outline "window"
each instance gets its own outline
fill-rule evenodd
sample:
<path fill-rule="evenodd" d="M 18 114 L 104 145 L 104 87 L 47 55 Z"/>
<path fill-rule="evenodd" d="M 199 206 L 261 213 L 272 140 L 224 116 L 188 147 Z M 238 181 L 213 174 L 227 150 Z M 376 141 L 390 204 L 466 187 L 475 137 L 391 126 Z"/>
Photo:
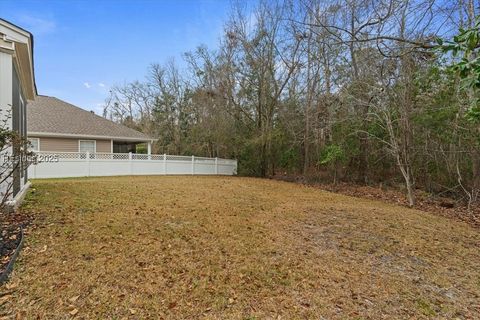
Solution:
<path fill-rule="evenodd" d="M 96 151 L 96 141 L 94 140 L 79 140 L 79 152 L 86 152 L 95 153 Z"/>
<path fill-rule="evenodd" d="M 29 141 L 30 143 L 29 150 L 34 152 L 38 152 L 39 150 L 39 138 L 30 138 Z"/>

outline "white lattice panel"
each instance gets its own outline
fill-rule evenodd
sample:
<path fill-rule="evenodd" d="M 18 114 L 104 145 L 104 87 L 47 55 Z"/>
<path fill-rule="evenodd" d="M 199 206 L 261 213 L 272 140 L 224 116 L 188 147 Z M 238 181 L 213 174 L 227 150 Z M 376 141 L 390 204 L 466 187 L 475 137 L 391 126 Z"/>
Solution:
<path fill-rule="evenodd" d="M 167 155 L 167 162 L 168 160 L 175 161 L 192 161 L 192 157 L 190 156 L 183 156 L 171 155 Z"/>

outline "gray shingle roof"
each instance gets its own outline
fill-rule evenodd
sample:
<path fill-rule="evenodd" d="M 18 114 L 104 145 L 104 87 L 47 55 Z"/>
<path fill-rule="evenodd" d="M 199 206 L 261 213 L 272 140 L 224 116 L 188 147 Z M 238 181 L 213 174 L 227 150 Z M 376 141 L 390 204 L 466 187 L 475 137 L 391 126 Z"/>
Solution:
<path fill-rule="evenodd" d="M 41 133 L 45 134 L 50 133 L 57 134 L 95 136 L 113 138 L 111 137 L 145 140 L 153 139 L 138 131 L 116 123 L 99 116 L 54 97 L 44 96 L 38 96 L 34 101 L 28 101 L 27 108 L 27 129 L 28 133 Z"/>

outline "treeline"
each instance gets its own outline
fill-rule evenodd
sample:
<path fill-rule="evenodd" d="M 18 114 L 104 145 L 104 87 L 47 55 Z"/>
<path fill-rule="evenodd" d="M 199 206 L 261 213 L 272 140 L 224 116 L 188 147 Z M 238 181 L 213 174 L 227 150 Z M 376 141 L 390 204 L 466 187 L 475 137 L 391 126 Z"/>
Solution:
<path fill-rule="evenodd" d="M 477 54 L 479 45 L 478 27 L 475 23 L 479 5 L 472 0 L 353 0 L 341 1 L 263 1 L 254 8 L 247 8 L 240 4 L 233 6 L 230 19 L 225 23 L 224 34 L 217 49 L 213 50 L 202 46 L 184 55 L 186 67 L 180 68 L 172 61 L 163 65 L 151 64 L 145 80 L 114 87 L 106 103 L 104 116 L 138 129 L 159 139 L 154 151 L 163 153 L 235 158 L 239 160 L 239 173 L 244 175 L 265 176 L 285 173 L 370 184 L 379 183 L 402 184 L 412 205 L 415 201 L 414 191 L 418 188 L 434 193 L 454 196 L 471 204 L 477 202 L 480 189 L 480 139 L 477 115 L 480 80 Z"/>

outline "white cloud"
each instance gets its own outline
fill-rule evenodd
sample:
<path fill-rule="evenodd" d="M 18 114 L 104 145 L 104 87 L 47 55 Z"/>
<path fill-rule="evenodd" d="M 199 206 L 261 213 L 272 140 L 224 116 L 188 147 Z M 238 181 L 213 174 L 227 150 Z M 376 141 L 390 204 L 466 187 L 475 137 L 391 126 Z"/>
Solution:
<path fill-rule="evenodd" d="M 87 89 L 91 88 L 91 86 L 88 82 L 84 82 L 83 84 Z"/>
<path fill-rule="evenodd" d="M 19 16 L 19 20 L 22 26 L 24 26 L 27 30 L 31 31 L 34 35 L 45 34 L 51 33 L 55 31 L 57 26 L 53 19 L 43 18 L 36 16 L 26 14 L 22 14 L 24 15 Z"/>
<path fill-rule="evenodd" d="M 105 86 L 105 84 L 103 83 L 98 83 L 98 86 L 102 88 L 106 87 Z"/>

